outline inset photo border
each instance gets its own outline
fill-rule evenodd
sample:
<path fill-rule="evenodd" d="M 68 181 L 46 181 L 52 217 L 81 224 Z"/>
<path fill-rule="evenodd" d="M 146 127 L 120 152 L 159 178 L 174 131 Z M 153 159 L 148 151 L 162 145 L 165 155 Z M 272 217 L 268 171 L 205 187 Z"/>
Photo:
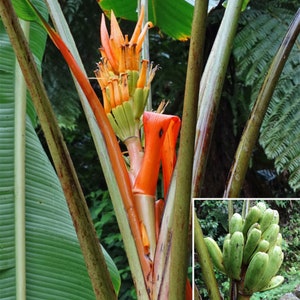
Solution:
<path fill-rule="evenodd" d="M 193 241 L 192 262 L 193 299 L 198 300 L 214 299 L 235 300 L 266 300 L 300 299 L 300 199 L 286 199 L 246 198 L 230 199 L 218 198 L 214 199 L 196 198 L 193 202 L 193 213 L 192 217 L 193 227 L 192 243 Z"/>

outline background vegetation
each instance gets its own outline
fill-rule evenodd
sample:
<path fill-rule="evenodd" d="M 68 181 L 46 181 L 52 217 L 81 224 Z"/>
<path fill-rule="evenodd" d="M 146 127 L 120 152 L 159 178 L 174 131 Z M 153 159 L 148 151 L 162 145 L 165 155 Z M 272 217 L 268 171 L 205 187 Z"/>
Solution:
<path fill-rule="evenodd" d="M 290 21 L 297 8 L 297 1 L 269 1 L 265 3 L 257 0 L 251 2 L 250 8 L 242 16 L 221 102 L 205 180 L 202 193 L 203 197 L 222 197 L 226 180 L 239 138 L 266 69 L 279 44 Z M 126 256 L 122 245 L 122 241 L 109 197 L 91 137 L 71 77 L 64 75 L 69 72 L 67 66 L 54 46 L 49 41 L 43 63 L 43 77 L 48 91 L 73 160 L 91 212 L 99 238 L 102 244 L 112 257 L 121 272 L 122 280 L 120 299 L 133 298 L 132 284 Z M 151 29 L 150 34 L 150 55 L 153 62 L 161 67 L 153 82 L 152 88 L 154 108 L 162 99 L 171 100 L 166 112 L 180 115 L 183 99 L 186 67 L 189 43 L 172 40 L 156 29 Z M 99 34 L 99 27 L 101 11 L 95 0 L 62 0 L 60 1 L 84 64 L 95 90 L 100 92 L 96 82 L 93 78 L 93 71 L 100 56 L 98 49 L 100 45 Z M 294 171 L 291 167 L 274 162 L 271 151 L 264 151 L 267 138 L 257 145 L 242 193 L 246 197 L 297 197 L 300 193 L 290 188 L 288 175 Z M 289 87 L 288 99 L 299 96 L 299 84 L 296 90 L 297 82 L 295 74 L 299 74 L 299 46 L 297 55 L 286 68 L 285 79 Z M 205 52 L 207 56 L 217 31 L 224 9 L 220 6 L 210 13 L 207 26 L 206 48 Z M 210 210 L 210 217 L 216 221 L 208 221 L 209 227 L 207 232 L 219 235 L 226 226 L 226 214 L 221 208 Z M 283 85 L 274 96 L 275 100 L 271 110 L 282 114 L 282 109 L 275 105 L 283 96 L 287 86 Z M 295 249 L 285 254 L 293 261 L 300 258 L 294 255 L 299 248 L 299 240 L 295 238 L 289 249 Z M 132 33 L 133 23 L 122 20 L 120 22 L 123 32 Z M 283 211 L 300 212 L 298 204 L 292 205 L 287 201 Z M 296 238 L 297 223 L 296 219 L 289 221 Z M 286 127 L 296 131 L 294 124 L 286 122 Z M 272 124 L 276 121 L 276 115 L 269 114 Z M 287 266 L 284 272 L 292 272 L 292 266 Z M 264 123 L 265 133 L 269 130 L 268 123 Z M 277 143 L 282 143 L 282 137 L 278 134 Z M 300 153 L 299 145 L 297 151 L 292 150 L 295 155 Z M 300 111 L 296 106 L 292 111 Z M 276 169 L 281 172 L 278 176 Z"/>

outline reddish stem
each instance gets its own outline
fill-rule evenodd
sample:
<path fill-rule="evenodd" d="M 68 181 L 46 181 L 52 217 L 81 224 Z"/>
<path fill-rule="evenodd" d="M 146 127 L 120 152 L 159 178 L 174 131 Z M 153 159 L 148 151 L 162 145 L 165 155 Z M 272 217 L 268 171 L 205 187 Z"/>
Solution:
<path fill-rule="evenodd" d="M 130 164 L 130 169 L 129 174 L 131 181 L 132 187 L 133 185 L 141 167 L 144 155 L 140 140 L 136 135 L 125 140 L 124 143 L 126 146 L 128 151 Z"/>

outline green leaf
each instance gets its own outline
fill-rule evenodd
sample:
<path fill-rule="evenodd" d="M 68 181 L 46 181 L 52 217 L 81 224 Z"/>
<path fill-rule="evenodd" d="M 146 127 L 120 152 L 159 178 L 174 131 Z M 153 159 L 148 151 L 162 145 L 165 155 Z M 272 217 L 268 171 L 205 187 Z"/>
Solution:
<path fill-rule="evenodd" d="M 157 1 L 149 1 L 148 19 L 164 33 L 178 40 L 186 40 L 190 37 L 193 14 L 194 7 L 188 1 L 180 0 L 175 1 L 171 0 L 160 1 L 156 0 Z M 137 0 L 126 1 L 126 5 L 124 5 L 124 1 L 120 0 L 102 0 L 98 1 L 101 8 L 108 16 L 111 10 L 113 10 L 116 16 L 135 21 L 137 20 Z"/>
<path fill-rule="evenodd" d="M 60 183 L 54 170 L 34 130 L 36 118 L 32 104 L 28 97 L 26 132 L 26 168 L 25 173 L 26 189 L 26 289 L 28 298 L 45 299 L 91 299 L 95 298 L 78 241 Z M 0 121 L 0 276 L 1 298 L 15 298 L 15 253 L 14 230 L 14 115 L 15 58 L 2 23 L 0 22 Z M 39 25 L 33 24 L 30 36 L 30 44 L 37 61 L 41 62 L 45 44 L 46 34 Z M 118 293 L 120 286 L 120 277 L 114 263 L 105 251 L 105 256 L 115 289 Z"/>
<path fill-rule="evenodd" d="M 0 70 L 1 76 L 0 91 L 1 101 L 10 101 L 11 98 L 13 98 L 14 84 L 14 79 L 15 57 L 14 53 L 10 45 L 10 42 L 8 37 L 3 26 L 2 22 L 0 22 L 0 38 L 1 42 L 0 47 Z M 35 55 L 35 60 L 39 69 L 41 69 L 41 63 L 43 56 L 47 36 L 45 32 L 41 28 L 38 24 L 33 23 L 30 28 L 30 46 L 32 51 Z M 27 112 L 32 121 L 34 126 L 37 124 L 36 114 L 29 93 L 27 96 Z"/>
<path fill-rule="evenodd" d="M 39 19 L 36 13 L 32 8 L 28 2 L 28 0 L 12 0 L 12 3 L 17 14 L 19 18 L 20 18 L 26 21 L 34 21 L 41 24 Z M 35 0 L 32 1 L 32 3 L 43 16 L 44 17 L 48 16 L 47 10 L 45 10 L 45 3 L 41 1 Z"/>
<path fill-rule="evenodd" d="M 26 260 L 27 294 L 28 298 L 47 299 L 94 299 L 93 291 L 91 285 L 73 226 L 59 181 L 38 139 L 29 119 L 27 119 L 26 130 Z M 15 288 L 15 278 L 14 269 L 15 263 L 14 240 L 14 158 L 12 154 L 14 145 L 14 103 L 5 103 L 1 99 L 0 106 L 0 218 L 0 245 L 0 276 L 1 298 L 14 298 Z"/>

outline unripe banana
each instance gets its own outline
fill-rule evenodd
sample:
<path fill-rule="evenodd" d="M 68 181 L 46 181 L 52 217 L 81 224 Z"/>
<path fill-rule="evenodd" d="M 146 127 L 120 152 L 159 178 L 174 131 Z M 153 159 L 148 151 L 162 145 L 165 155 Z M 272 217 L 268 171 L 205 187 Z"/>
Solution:
<path fill-rule="evenodd" d="M 260 240 L 251 258 L 250 257 L 250 261 L 256 253 L 261 252 L 266 252 L 268 251 L 270 247 L 270 243 L 268 241 L 264 240 Z"/>
<path fill-rule="evenodd" d="M 137 82 L 139 76 L 139 72 L 134 70 L 127 70 L 128 74 L 128 79 L 127 77 L 128 84 L 129 94 L 132 98 L 133 97 L 135 90 Z"/>
<path fill-rule="evenodd" d="M 107 116 L 113 129 L 115 133 L 118 137 L 118 139 L 119 137 L 122 141 L 124 137 L 122 132 L 120 132 L 120 129 L 112 113 L 108 113 Z"/>
<path fill-rule="evenodd" d="M 119 105 L 114 108 L 112 108 L 112 112 L 116 121 L 116 122 L 118 125 L 120 136 L 122 136 L 121 140 L 123 141 L 128 138 L 134 136 L 135 132 L 135 125 L 131 126 L 133 119 L 129 121 L 127 117 L 125 109 L 123 105 L 124 104 L 120 105 Z M 131 104 L 128 103 L 124 105 L 126 106 L 126 107 Z M 127 116 L 130 117 L 130 116 L 131 115 Z"/>
<path fill-rule="evenodd" d="M 279 224 L 279 214 L 277 210 L 273 210 L 273 217 L 272 224 Z"/>
<path fill-rule="evenodd" d="M 282 250 L 280 246 L 275 246 L 269 249 L 268 253 L 269 259 L 268 264 L 264 271 L 264 272 L 261 277 L 261 279 L 258 285 L 257 284 L 257 289 L 260 290 L 267 286 L 268 284 L 271 280 L 276 274 L 278 272 L 283 261 L 283 254 Z"/>
<path fill-rule="evenodd" d="M 267 253 L 259 252 L 254 255 L 254 256 L 251 260 L 247 269 L 244 280 L 244 294 L 247 295 L 251 295 L 255 292 L 258 291 L 257 287 L 260 282 L 262 276 L 268 264 L 269 260 L 269 256 Z"/>
<path fill-rule="evenodd" d="M 245 238 L 249 229 L 252 225 L 258 222 L 261 217 L 262 213 L 260 209 L 256 206 L 254 206 L 250 208 L 248 213 L 245 219 L 245 220 L 243 228 L 243 232 Z"/>
<path fill-rule="evenodd" d="M 284 277 L 280 275 L 276 275 L 278 276 L 274 276 L 270 281 L 267 286 L 262 289 L 261 291 L 266 291 L 277 287 L 283 283 L 284 279 Z"/>
<path fill-rule="evenodd" d="M 125 112 L 126 117 L 130 128 L 131 128 L 132 133 L 134 134 L 135 125 L 134 114 L 133 116 L 132 102 L 130 101 L 124 101 L 122 105 Z"/>
<path fill-rule="evenodd" d="M 230 263 L 230 234 L 228 234 L 225 239 L 223 245 L 223 263 L 227 276 L 228 274 Z"/>
<path fill-rule="evenodd" d="M 271 208 L 267 208 L 269 209 L 266 209 L 261 218 L 259 222 L 260 224 L 260 228 L 263 233 L 272 223 L 274 216 L 274 212 Z"/>
<path fill-rule="evenodd" d="M 272 224 L 263 232 L 262 237 L 262 239 L 267 240 L 270 244 L 270 248 L 276 244 L 277 239 L 279 231 L 279 229 L 280 229 L 278 224 Z"/>
<path fill-rule="evenodd" d="M 283 237 L 282 239 L 282 234 L 280 233 L 278 233 L 277 240 L 276 239 L 276 244 L 277 246 L 281 246 L 282 245 Z"/>
<path fill-rule="evenodd" d="M 144 111 L 145 107 L 144 102 L 144 93 L 143 88 L 136 88 L 133 97 L 133 110 L 134 118 L 137 120 L 139 120 Z"/>
<path fill-rule="evenodd" d="M 249 264 L 250 259 L 259 243 L 261 238 L 261 231 L 258 229 L 254 228 L 250 231 L 249 229 L 247 236 L 246 244 L 245 244 L 243 256 L 243 264 L 245 265 Z"/>
<path fill-rule="evenodd" d="M 264 212 L 267 208 L 265 203 L 263 202 L 258 202 L 256 205 L 261 211 L 263 214 Z"/>
<path fill-rule="evenodd" d="M 234 213 L 231 218 L 229 222 L 229 233 L 232 234 L 236 231 L 238 231 L 242 232 L 243 226 L 243 220 L 242 216 L 238 213 Z"/>
<path fill-rule="evenodd" d="M 228 267 L 228 271 L 227 273 L 229 277 L 236 280 L 240 280 L 241 278 L 240 276 L 242 263 L 243 259 L 244 237 L 242 232 L 239 231 L 235 231 L 231 236 L 229 244 L 229 249 L 230 247 L 229 253 L 230 263 Z"/>
<path fill-rule="evenodd" d="M 144 103 L 144 108 L 146 106 L 149 94 L 149 89 L 150 91 L 149 87 L 144 87 L 143 91 Z"/>
<path fill-rule="evenodd" d="M 221 272 L 226 273 L 225 270 L 223 263 L 223 255 L 221 250 L 215 240 L 209 237 L 205 237 L 204 240 L 206 244 L 207 248 L 213 263 L 215 267 L 221 271 Z"/>
<path fill-rule="evenodd" d="M 225 236 L 224 240 L 223 245 L 225 241 L 230 239 L 231 238 L 231 234 L 229 233 Z"/>
<path fill-rule="evenodd" d="M 260 230 L 260 226 L 259 223 L 255 223 L 248 229 L 247 236 L 248 238 L 249 234 L 252 230 L 252 229 L 256 228 L 256 229 Z"/>

